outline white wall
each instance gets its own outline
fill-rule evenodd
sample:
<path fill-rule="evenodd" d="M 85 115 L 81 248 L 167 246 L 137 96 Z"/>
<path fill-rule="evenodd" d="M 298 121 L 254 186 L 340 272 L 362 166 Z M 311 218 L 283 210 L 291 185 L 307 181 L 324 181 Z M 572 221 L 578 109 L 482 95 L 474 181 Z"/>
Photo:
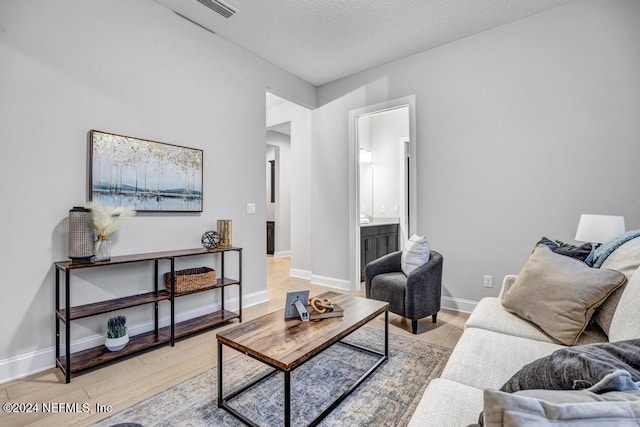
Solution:
<path fill-rule="evenodd" d="M 291 102 L 283 102 L 268 109 L 266 121 L 267 127 L 283 123 L 290 122 L 291 164 L 290 176 L 291 186 L 291 235 L 290 239 L 291 255 L 291 276 L 307 278 L 310 276 L 312 267 L 311 248 L 311 225 L 312 221 L 311 200 L 311 139 L 312 131 L 311 110 Z"/>
<path fill-rule="evenodd" d="M 342 282 L 349 278 L 348 112 L 359 107 L 416 94 L 418 186 L 418 228 L 444 256 L 443 294 L 447 305 L 469 310 L 483 296 L 497 294 L 499 282 L 505 274 L 518 272 L 541 235 L 572 242 L 580 213 L 624 214 L 628 229 L 640 228 L 640 199 L 637 195 L 640 170 L 635 163 L 640 153 L 640 2 L 633 0 L 587 0 L 579 1 L 364 72 L 319 88 L 318 97 L 319 108 L 314 111 L 312 187 L 313 232 L 313 272 Z M 482 279 L 485 274 L 494 276 L 495 289 L 484 289 Z"/>
<path fill-rule="evenodd" d="M 0 141 L 4 153 L 0 158 L 0 192 L 4 197 L 0 217 L 2 244 L 3 298 L 0 321 L 4 325 L 0 340 L 0 381 L 54 365 L 54 270 L 51 263 L 67 258 L 64 222 L 71 207 L 84 204 L 87 192 L 87 131 L 95 129 L 204 149 L 204 209 L 202 214 L 140 215 L 131 219 L 113 236 L 112 255 L 199 247 L 202 232 L 216 227 L 216 219 L 233 219 L 233 245 L 243 247 L 244 302 L 251 304 L 267 298 L 265 254 L 265 232 L 265 90 L 268 86 L 311 105 L 315 104 L 315 88 L 268 62 L 184 20 L 153 1 L 35 0 L 0 2 Z M 72 304 L 129 293 L 150 287 L 151 265 L 113 267 L 83 272 L 72 279 Z M 104 331 L 107 315 L 73 323 L 72 339 L 96 337 Z M 207 297 L 181 297 L 176 306 L 179 315 L 219 302 L 213 293 Z M 125 310 L 133 327 L 150 321 L 151 307 Z M 178 262 L 178 269 L 187 264 L 203 265 L 208 259 L 185 259 Z M 256 203 L 256 215 L 246 215 L 246 202 Z M 161 304 L 161 316 L 168 317 L 168 304 Z M 230 305 L 238 293 L 229 291 Z"/>
<path fill-rule="evenodd" d="M 267 144 L 278 147 L 278 154 L 275 166 L 276 178 L 274 219 L 275 223 L 275 256 L 289 256 L 291 251 L 291 144 L 289 136 L 278 132 L 271 131 L 267 131 Z"/>

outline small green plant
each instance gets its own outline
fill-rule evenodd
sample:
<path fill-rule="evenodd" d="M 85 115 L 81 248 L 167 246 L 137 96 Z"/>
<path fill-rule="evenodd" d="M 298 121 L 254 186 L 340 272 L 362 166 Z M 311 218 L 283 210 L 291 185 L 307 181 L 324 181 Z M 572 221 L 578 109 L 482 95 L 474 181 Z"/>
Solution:
<path fill-rule="evenodd" d="M 107 333 L 107 338 L 113 339 L 122 337 L 127 335 L 126 318 L 125 316 L 119 315 L 109 319 L 107 325 L 108 328 Z"/>

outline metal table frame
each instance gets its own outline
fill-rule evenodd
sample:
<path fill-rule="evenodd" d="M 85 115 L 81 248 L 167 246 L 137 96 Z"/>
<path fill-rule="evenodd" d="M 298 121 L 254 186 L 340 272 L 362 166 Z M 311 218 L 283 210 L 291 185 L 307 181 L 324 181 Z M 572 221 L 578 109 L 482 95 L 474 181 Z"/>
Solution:
<path fill-rule="evenodd" d="M 296 369 L 315 357 L 314 356 L 297 366 L 291 369 L 281 369 L 272 364 L 251 355 L 249 356 L 265 364 L 274 368 L 274 370 L 233 392 L 223 397 L 223 343 L 218 339 L 217 345 L 218 381 L 218 393 L 217 398 L 218 408 L 223 408 L 244 423 L 250 426 L 259 427 L 256 423 L 252 421 L 227 404 L 230 401 L 250 389 L 258 385 L 279 372 L 284 372 L 284 423 L 285 427 L 291 427 L 291 373 Z M 327 408 L 308 425 L 311 426 L 316 426 L 354 390 L 382 364 L 388 360 L 388 310 L 385 311 L 384 344 L 384 353 L 342 341 L 335 343 L 352 347 L 381 357 L 376 362 L 376 363 L 359 378 L 341 395 Z"/>

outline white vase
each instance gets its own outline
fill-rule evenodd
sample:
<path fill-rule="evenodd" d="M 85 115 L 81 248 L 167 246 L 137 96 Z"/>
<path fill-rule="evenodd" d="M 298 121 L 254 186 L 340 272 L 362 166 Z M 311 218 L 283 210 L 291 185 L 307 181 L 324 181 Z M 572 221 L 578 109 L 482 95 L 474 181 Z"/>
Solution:
<path fill-rule="evenodd" d="M 129 342 L 129 338 L 128 333 L 127 335 L 117 338 L 106 338 L 105 342 L 105 346 L 106 346 L 108 350 L 113 352 L 122 350 L 127 344 Z"/>

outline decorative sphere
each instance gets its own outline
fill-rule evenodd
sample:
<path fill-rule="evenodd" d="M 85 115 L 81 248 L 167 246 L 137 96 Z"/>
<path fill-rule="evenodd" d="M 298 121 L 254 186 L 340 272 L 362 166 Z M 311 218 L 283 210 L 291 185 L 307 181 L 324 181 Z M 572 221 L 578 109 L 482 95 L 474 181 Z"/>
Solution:
<path fill-rule="evenodd" d="M 219 246 L 220 242 L 220 238 L 219 234 L 215 231 L 207 231 L 202 235 L 201 242 L 202 246 L 207 249 L 213 249 Z"/>

